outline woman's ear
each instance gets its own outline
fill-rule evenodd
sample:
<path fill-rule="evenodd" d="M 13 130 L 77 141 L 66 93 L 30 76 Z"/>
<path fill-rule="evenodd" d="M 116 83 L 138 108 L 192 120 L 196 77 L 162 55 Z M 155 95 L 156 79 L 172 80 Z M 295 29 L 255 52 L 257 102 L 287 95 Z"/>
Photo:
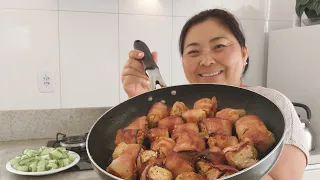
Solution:
<path fill-rule="evenodd" d="M 245 47 L 242 47 L 242 59 L 244 64 L 245 64 L 248 57 L 248 50 L 247 46 L 243 46 Z"/>

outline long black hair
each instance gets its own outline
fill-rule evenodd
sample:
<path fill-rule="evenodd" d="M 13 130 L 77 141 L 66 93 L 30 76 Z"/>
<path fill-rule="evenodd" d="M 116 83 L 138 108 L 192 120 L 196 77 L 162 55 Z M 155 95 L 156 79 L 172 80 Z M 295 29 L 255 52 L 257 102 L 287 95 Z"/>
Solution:
<path fill-rule="evenodd" d="M 222 25 L 230 31 L 237 40 L 239 43 L 241 47 L 245 47 L 246 43 L 244 34 L 240 25 L 233 14 L 232 14 L 227 11 L 220 9 L 208 9 L 210 10 L 205 10 L 195 15 L 188 20 L 184 26 L 181 32 L 179 42 L 179 49 L 181 57 L 183 55 L 185 39 L 187 34 L 191 27 L 195 25 L 203 22 L 209 19 L 215 19 L 219 21 Z M 244 68 L 243 74 L 242 75 L 244 76 L 248 69 L 249 65 L 249 57 L 248 57 L 246 62 L 247 62 Z"/>

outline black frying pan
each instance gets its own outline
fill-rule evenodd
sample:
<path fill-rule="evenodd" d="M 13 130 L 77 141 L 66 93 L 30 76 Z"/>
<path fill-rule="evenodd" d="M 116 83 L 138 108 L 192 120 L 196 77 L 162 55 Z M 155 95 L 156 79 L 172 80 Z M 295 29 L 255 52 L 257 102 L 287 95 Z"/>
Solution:
<path fill-rule="evenodd" d="M 285 128 L 285 123 L 283 115 L 277 106 L 272 102 L 263 96 L 251 91 L 238 87 L 214 84 L 193 84 L 191 85 L 172 86 L 151 91 L 132 98 L 116 106 L 108 111 L 98 119 L 89 132 L 87 139 L 87 152 L 95 170 L 101 179 L 120 179 L 104 171 L 111 161 L 112 154 L 115 147 L 114 142 L 116 133 L 119 128 L 124 128 L 137 117 L 146 115 L 152 104 L 164 100 L 169 107 L 173 105 L 177 101 L 183 101 L 189 108 L 193 107 L 194 102 L 202 98 L 209 98 L 216 96 L 218 103 L 218 109 L 229 108 L 241 108 L 246 110 L 248 114 L 254 114 L 260 117 L 264 122 L 269 130 L 274 133 L 276 141 L 275 145 L 269 153 L 257 163 L 249 168 L 222 179 L 253 180 L 260 179 L 272 169 L 279 157 L 284 145 L 283 141 Z"/>

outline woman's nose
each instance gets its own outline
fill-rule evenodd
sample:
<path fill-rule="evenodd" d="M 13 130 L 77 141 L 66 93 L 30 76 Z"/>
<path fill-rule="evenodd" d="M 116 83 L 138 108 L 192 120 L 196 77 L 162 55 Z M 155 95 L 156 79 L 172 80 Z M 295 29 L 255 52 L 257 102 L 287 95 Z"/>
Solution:
<path fill-rule="evenodd" d="M 200 62 L 200 66 L 209 66 L 216 63 L 215 59 L 213 55 L 213 53 L 209 52 L 204 52 L 203 56 Z"/>

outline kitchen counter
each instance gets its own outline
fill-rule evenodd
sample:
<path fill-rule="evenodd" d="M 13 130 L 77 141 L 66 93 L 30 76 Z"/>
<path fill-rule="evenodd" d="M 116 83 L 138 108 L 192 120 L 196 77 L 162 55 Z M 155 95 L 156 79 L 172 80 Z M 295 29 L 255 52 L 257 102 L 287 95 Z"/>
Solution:
<path fill-rule="evenodd" d="M 22 152 L 25 148 L 36 149 L 37 149 L 46 144 L 46 142 L 50 139 L 42 139 L 40 140 L 32 140 L 18 141 L 0 142 L 0 180 L 55 180 L 99 180 L 98 176 L 94 170 L 81 171 L 71 172 L 62 172 L 54 174 L 43 176 L 38 177 L 32 176 L 26 176 L 16 175 L 8 171 L 7 171 L 5 166 L 9 159 L 18 155 L 22 153 Z"/>
<path fill-rule="evenodd" d="M 71 172 L 62 172 L 54 174 L 43 176 L 38 177 L 32 176 L 26 176 L 16 175 L 7 171 L 5 166 L 9 159 L 18 155 L 22 153 L 25 148 L 37 149 L 46 144 L 49 139 L 40 139 L 38 140 L 32 140 L 16 141 L 0 142 L 0 180 L 57 180 L 99 180 L 98 176 L 94 170 L 81 171 Z M 320 156 L 318 152 L 315 151 L 310 154 L 310 165 L 307 166 L 306 170 L 320 169 Z"/>

